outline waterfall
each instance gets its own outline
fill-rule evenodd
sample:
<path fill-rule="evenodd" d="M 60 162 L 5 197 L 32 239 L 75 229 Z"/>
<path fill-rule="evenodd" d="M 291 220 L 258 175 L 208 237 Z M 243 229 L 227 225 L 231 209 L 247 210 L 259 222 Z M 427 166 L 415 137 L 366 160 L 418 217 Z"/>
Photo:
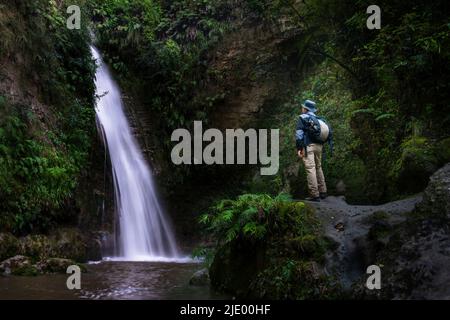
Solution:
<path fill-rule="evenodd" d="M 97 124 L 107 147 L 111 161 L 114 186 L 116 213 L 119 227 L 116 244 L 118 256 L 113 259 L 132 261 L 152 261 L 178 259 L 179 255 L 174 236 L 169 223 L 166 218 L 158 200 L 150 168 L 144 159 L 143 155 L 132 133 L 127 119 L 124 110 L 119 89 L 112 77 L 97 48 L 91 47 L 92 54 L 97 64 L 95 85 L 98 98 L 96 110 Z"/>

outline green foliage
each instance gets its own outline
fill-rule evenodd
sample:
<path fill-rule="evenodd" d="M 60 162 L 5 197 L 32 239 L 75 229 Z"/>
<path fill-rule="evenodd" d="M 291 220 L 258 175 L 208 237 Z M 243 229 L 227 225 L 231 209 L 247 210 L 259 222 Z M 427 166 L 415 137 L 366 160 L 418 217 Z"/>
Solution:
<path fill-rule="evenodd" d="M 64 104 L 74 95 L 78 94 L 86 99 L 92 99 L 93 81 L 93 66 L 88 45 L 89 40 L 88 23 L 87 2 L 82 0 L 78 5 L 83 9 L 82 16 L 82 30 L 69 30 L 66 26 L 66 20 L 67 16 L 66 9 L 68 5 L 73 4 L 69 1 L 63 1 L 58 3 L 55 1 L 40 0 L 28 2 L 16 2 L 12 1 L 4 3 L 0 17 L 0 37 L 3 41 L 0 45 L 0 51 L 6 56 L 19 53 L 20 61 L 18 65 L 26 74 L 27 78 L 34 78 L 39 86 L 44 100 L 51 104 Z"/>
<path fill-rule="evenodd" d="M 206 120 L 206 114 L 211 105 L 210 101 L 195 101 L 192 96 L 206 76 L 206 68 L 207 50 L 218 43 L 225 28 L 227 6 L 223 6 L 224 1 L 177 1 L 159 3 L 155 1 L 114 1 L 100 1 L 94 14 L 99 43 L 111 65 L 119 74 L 124 82 L 129 82 L 135 89 L 142 93 L 145 102 L 151 111 L 160 116 L 163 130 L 171 131 L 175 128 L 186 126 L 195 116 L 197 120 Z"/>
<path fill-rule="evenodd" d="M 80 136 L 75 139 L 77 131 L 67 137 L 59 136 L 58 144 L 51 144 L 47 141 L 51 138 L 39 132 L 33 132 L 32 128 L 38 126 L 37 120 L 29 118 L 29 114 L 22 112 L 27 108 L 23 106 L 7 106 L 0 110 L 2 117 L 0 123 L 0 205 L 2 213 L 2 227 L 17 232 L 50 227 L 52 222 L 61 214 L 56 210 L 62 208 L 76 186 L 77 173 L 85 165 L 88 142 L 84 141 L 81 145 L 75 144 L 79 139 L 87 139 L 87 133 L 81 130 Z"/>
<path fill-rule="evenodd" d="M 23 267 L 17 268 L 13 270 L 12 274 L 18 276 L 36 276 L 38 275 L 38 271 L 34 265 L 24 265 Z"/>
<path fill-rule="evenodd" d="M 440 163 L 437 154 L 437 149 L 435 144 L 430 142 L 427 138 L 418 136 L 413 136 L 404 141 L 400 146 L 401 154 L 392 167 L 391 176 L 394 181 L 399 184 L 401 190 L 405 192 L 420 192 L 425 188 L 428 182 L 428 177 L 438 169 Z"/>
<path fill-rule="evenodd" d="M 356 102 L 368 109 L 374 110 L 373 114 L 362 117 L 354 115 L 352 128 L 359 138 L 358 155 L 365 160 L 369 169 L 368 185 L 377 190 L 386 190 L 388 194 L 380 193 L 376 198 L 380 199 L 414 190 L 406 188 L 404 184 L 394 182 L 399 188 L 395 190 L 387 186 L 393 182 L 389 178 L 390 170 L 396 171 L 405 157 L 405 150 L 410 148 L 403 143 L 410 136 L 425 135 L 429 140 L 447 135 L 450 122 L 448 105 L 449 97 L 449 67 L 450 32 L 448 15 L 444 14 L 446 1 L 436 1 L 431 5 L 425 1 L 414 1 L 414 4 L 399 3 L 395 4 L 385 1 L 377 4 L 383 8 L 383 25 L 380 31 L 375 33 L 359 32 L 351 21 L 357 21 L 357 11 L 369 2 L 361 0 L 354 9 L 348 8 L 348 15 L 354 16 L 346 22 L 347 28 L 336 40 L 347 44 L 336 51 L 344 57 L 351 57 L 352 69 L 360 76 L 358 85 L 353 85 L 352 89 L 356 96 Z M 414 153 L 417 161 L 421 162 L 420 158 L 427 157 L 427 148 L 423 148 L 420 152 Z M 433 166 L 435 159 L 424 159 L 428 166 Z M 430 171 L 424 177 L 420 178 L 426 181 Z M 358 50 L 350 49 L 352 45 L 357 46 Z M 418 125 L 422 128 L 417 132 Z"/>
<path fill-rule="evenodd" d="M 13 63 L 14 78 L 18 78 L 21 88 L 26 88 L 16 97 L 0 96 L 0 202 L 0 229 L 8 230 L 16 233 L 24 233 L 32 231 L 44 231 L 60 222 L 73 219 L 68 208 L 73 196 L 81 170 L 85 169 L 92 136 L 95 131 L 93 102 L 94 98 L 94 87 L 93 76 L 95 71 L 89 47 L 88 17 L 86 13 L 87 1 L 78 4 L 83 8 L 82 30 L 70 30 L 66 28 L 67 3 L 63 2 L 38 0 L 30 2 L 8 2 L 2 5 L 0 20 L 2 41 L 0 51 L 7 56 L 19 57 L 17 63 Z M 28 92 L 34 92 L 30 101 Z"/>
<path fill-rule="evenodd" d="M 322 237 L 321 228 L 313 210 L 302 202 L 293 202 L 288 194 L 280 194 L 274 197 L 264 194 L 245 194 L 240 196 L 235 200 L 221 200 L 212 208 L 210 213 L 200 217 L 200 223 L 206 225 L 208 233 L 212 235 L 217 241 L 217 246 L 213 261 L 210 267 L 211 280 L 214 287 L 242 297 L 277 299 L 281 298 L 298 299 L 319 297 L 325 298 L 331 283 L 329 277 L 318 274 L 328 244 Z M 313 290 L 316 294 L 310 294 Z"/>
<path fill-rule="evenodd" d="M 315 0 L 304 3 L 280 0 L 277 11 L 271 6 L 265 8 L 273 13 L 281 12 L 292 19 L 309 37 L 299 37 L 297 41 L 302 53 L 298 57 L 300 62 L 307 58 L 311 60 L 309 64 L 315 66 L 314 76 L 306 79 L 301 88 L 300 99 L 311 98 L 319 102 L 320 113 L 325 114 L 336 130 L 336 157 L 326 162 L 325 167 L 326 175 L 333 184 L 340 176 L 351 190 L 346 196 L 353 201 L 376 202 L 388 201 L 408 192 L 392 173 L 398 166 L 403 150 L 402 142 L 413 136 L 421 135 L 433 141 L 447 137 L 450 123 L 449 96 L 450 26 L 445 1 L 436 1 L 432 4 L 422 0 L 416 0 L 411 3 L 383 1 L 377 3 L 383 10 L 381 30 L 369 31 L 366 26 L 366 9 L 371 3 L 367 1 L 333 1 Z M 290 122 L 291 129 L 294 125 L 293 115 L 298 111 L 291 111 L 292 118 L 285 118 L 281 123 Z M 294 155 L 290 154 L 284 157 L 295 163 Z M 293 194 L 301 194 L 303 190 L 299 187 Z M 296 185 L 304 185 L 300 178 Z M 287 171 L 292 176 L 292 165 Z M 292 179 L 286 176 L 283 181 Z M 322 60 L 312 58 L 321 56 Z M 336 95 L 340 90 L 342 97 Z"/>
<path fill-rule="evenodd" d="M 130 1 L 126 0 L 120 1 L 111 0 L 109 1 L 100 1 L 93 10 L 94 18 L 97 22 L 96 27 L 99 32 L 104 45 L 117 46 L 117 49 L 123 50 L 138 49 L 155 39 L 155 31 L 160 21 L 161 10 L 158 3 L 152 0 L 138 1 Z M 103 38 L 107 35 L 107 39 Z"/>
<path fill-rule="evenodd" d="M 216 236 L 219 242 L 224 244 L 233 241 L 238 237 L 242 236 L 249 239 L 260 240 L 266 236 L 267 228 L 267 224 L 270 218 L 269 216 L 274 214 L 277 208 L 282 210 L 282 203 L 290 200 L 289 196 L 285 194 L 281 194 L 273 198 L 271 196 L 263 194 L 245 194 L 240 196 L 235 200 L 223 200 L 219 202 L 211 209 L 211 213 L 202 215 L 199 220 L 201 224 L 208 225 L 208 230 Z M 280 214 L 286 214 L 281 211 Z"/>
<path fill-rule="evenodd" d="M 215 252 L 214 248 L 204 247 L 195 247 L 191 255 L 193 259 L 200 259 L 208 269 L 213 261 Z"/>

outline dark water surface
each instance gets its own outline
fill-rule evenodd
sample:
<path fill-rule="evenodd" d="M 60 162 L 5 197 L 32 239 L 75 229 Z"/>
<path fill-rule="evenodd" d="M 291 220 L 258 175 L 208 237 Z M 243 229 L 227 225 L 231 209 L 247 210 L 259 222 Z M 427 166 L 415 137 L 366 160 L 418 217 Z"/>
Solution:
<path fill-rule="evenodd" d="M 208 286 L 202 287 L 189 285 L 189 280 L 193 273 L 203 267 L 197 263 L 136 262 L 105 261 L 100 263 L 87 265 L 87 272 L 81 274 L 81 290 L 68 290 L 66 286 L 67 274 L 43 275 L 33 277 L 19 276 L 0 276 L 0 299 L 211 299 L 226 298 L 213 293 Z"/>

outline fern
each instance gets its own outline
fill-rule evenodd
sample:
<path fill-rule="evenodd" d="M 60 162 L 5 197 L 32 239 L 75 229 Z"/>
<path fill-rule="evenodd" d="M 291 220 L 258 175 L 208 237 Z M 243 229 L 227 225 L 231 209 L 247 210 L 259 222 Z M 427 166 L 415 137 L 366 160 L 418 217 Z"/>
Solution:
<path fill-rule="evenodd" d="M 297 203 L 293 202 L 289 194 L 281 193 L 275 197 L 265 194 L 244 194 L 238 197 L 234 200 L 225 199 L 218 202 L 211 208 L 211 212 L 200 216 L 199 223 L 206 226 L 208 230 L 216 236 L 219 242 L 226 243 L 230 242 L 240 237 L 244 237 L 257 240 L 264 238 L 268 230 L 267 225 L 270 221 L 280 219 L 294 219 L 294 214 L 298 219 L 298 212 L 305 211 L 305 207 L 303 203 Z M 279 223 L 276 223 L 271 227 L 276 229 Z M 283 224 L 284 227 L 289 224 Z M 309 219 L 311 217 L 305 216 Z"/>

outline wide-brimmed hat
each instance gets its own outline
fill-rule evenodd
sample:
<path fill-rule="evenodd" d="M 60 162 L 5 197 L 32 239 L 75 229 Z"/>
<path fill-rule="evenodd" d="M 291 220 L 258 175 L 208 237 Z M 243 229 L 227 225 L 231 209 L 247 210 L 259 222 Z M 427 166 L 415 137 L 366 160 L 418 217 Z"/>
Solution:
<path fill-rule="evenodd" d="M 314 101 L 309 100 L 305 100 L 305 101 L 301 106 L 311 112 L 315 113 L 317 111 L 316 104 Z"/>

